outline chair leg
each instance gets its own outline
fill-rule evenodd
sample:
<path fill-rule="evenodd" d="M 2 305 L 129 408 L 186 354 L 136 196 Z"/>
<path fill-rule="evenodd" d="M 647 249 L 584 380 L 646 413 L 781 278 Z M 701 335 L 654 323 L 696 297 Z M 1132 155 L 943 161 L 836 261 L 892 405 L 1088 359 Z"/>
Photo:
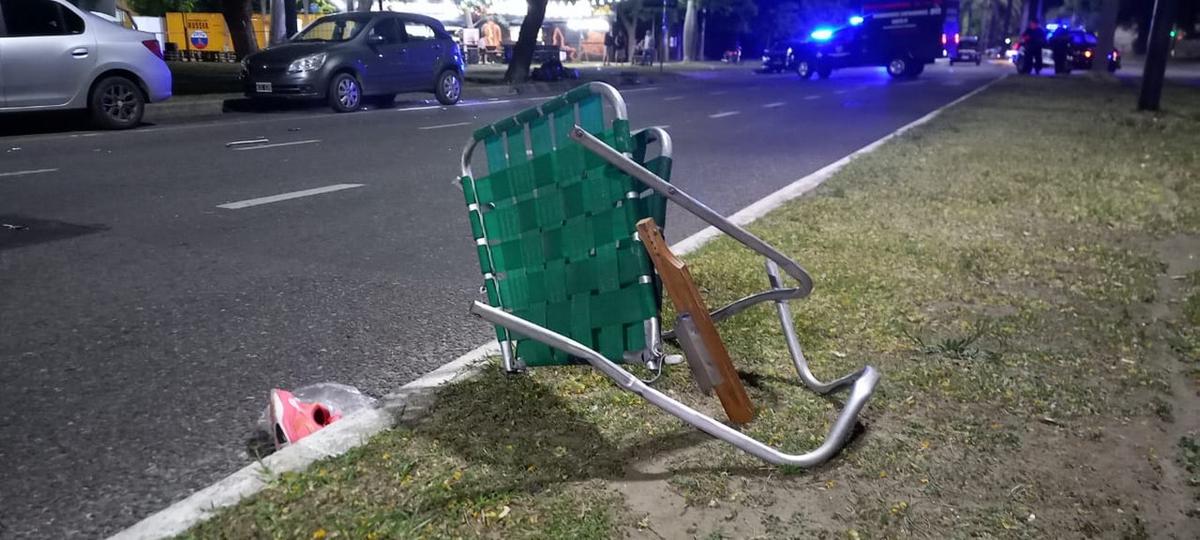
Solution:
<path fill-rule="evenodd" d="M 836 454 L 853 431 L 857 416 L 868 400 L 879 379 L 879 373 L 870 366 L 864 368 L 854 382 L 845 406 L 837 418 L 822 444 L 814 450 L 803 454 L 787 454 L 765 444 L 685 405 L 656 390 L 593 350 L 573 340 L 508 313 L 479 302 L 474 302 L 470 312 L 494 324 L 501 325 L 518 334 L 525 336 L 583 359 L 614 381 L 617 386 L 642 397 L 655 406 L 712 436 L 727 442 L 746 452 L 772 464 L 802 467 L 811 467 L 827 461 Z"/>
<path fill-rule="evenodd" d="M 869 369 L 875 370 L 869 366 L 830 382 L 824 383 L 815 378 L 808 365 L 795 331 L 791 312 L 787 300 L 777 300 L 775 304 L 787 346 L 800 378 L 808 388 L 822 395 L 832 392 L 844 386 L 852 384 Z M 778 266 L 772 261 L 768 259 L 766 263 L 766 269 L 771 287 L 779 290 L 783 285 Z"/>

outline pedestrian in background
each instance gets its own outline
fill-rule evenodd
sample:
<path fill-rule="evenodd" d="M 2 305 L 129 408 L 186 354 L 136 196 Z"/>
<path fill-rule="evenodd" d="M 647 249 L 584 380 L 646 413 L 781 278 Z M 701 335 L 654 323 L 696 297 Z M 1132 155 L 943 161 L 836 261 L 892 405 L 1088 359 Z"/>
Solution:
<path fill-rule="evenodd" d="M 614 55 L 615 39 L 611 29 L 604 34 L 604 42 L 603 65 L 608 66 Z"/>
<path fill-rule="evenodd" d="M 1021 41 L 1025 49 L 1023 62 L 1030 62 L 1025 65 L 1036 73 L 1040 73 L 1043 66 L 1042 51 L 1044 47 L 1046 36 L 1037 19 L 1031 18 L 1027 27 L 1021 35 Z M 1028 74 L 1028 68 L 1024 71 Z"/>

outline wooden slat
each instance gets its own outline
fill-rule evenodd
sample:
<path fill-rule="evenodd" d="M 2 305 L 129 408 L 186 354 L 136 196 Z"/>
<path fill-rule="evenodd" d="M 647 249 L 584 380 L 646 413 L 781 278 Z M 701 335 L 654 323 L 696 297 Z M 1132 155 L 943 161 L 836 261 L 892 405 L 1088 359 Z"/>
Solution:
<path fill-rule="evenodd" d="M 647 218 L 637 222 L 639 236 L 653 263 L 678 314 L 690 315 L 722 379 L 714 388 L 730 421 L 739 424 L 749 423 L 753 417 L 753 407 L 723 343 L 686 265 L 672 253 L 653 219 Z"/>

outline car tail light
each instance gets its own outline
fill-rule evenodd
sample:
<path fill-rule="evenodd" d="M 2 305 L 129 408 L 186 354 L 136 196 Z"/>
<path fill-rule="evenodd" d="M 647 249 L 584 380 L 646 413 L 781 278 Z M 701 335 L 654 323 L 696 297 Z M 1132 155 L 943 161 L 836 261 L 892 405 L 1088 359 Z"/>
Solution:
<path fill-rule="evenodd" d="M 142 44 L 156 56 L 161 59 L 165 58 L 164 57 L 158 41 L 154 39 L 142 41 Z"/>
<path fill-rule="evenodd" d="M 947 41 L 947 36 L 944 32 L 941 36 L 941 43 L 943 46 L 946 45 Z"/>
<path fill-rule="evenodd" d="M 1085 50 L 1084 54 L 1085 58 L 1091 58 L 1093 55 L 1093 51 L 1089 50 Z"/>
<path fill-rule="evenodd" d="M 960 42 L 960 35 L 956 33 L 955 35 L 954 33 L 954 40 L 955 44 L 959 44 Z"/>

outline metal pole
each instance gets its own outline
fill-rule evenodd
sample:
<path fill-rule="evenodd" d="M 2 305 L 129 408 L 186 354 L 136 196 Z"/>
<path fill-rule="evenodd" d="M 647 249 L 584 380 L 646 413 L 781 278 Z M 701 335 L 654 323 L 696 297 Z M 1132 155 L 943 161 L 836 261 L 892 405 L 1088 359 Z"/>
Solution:
<path fill-rule="evenodd" d="M 661 31 L 660 73 L 664 72 L 664 67 L 667 50 L 668 39 L 667 18 L 667 0 L 662 0 Z"/>
<path fill-rule="evenodd" d="M 1156 0 L 1150 28 L 1150 35 L 1148 44 L 1138 105 L 1139 110 L 1158 111 L 1159 107 L 1170 44 L 1170 32 L 1175 14 L 1175 0 Z M 1094 61 L 1100 61 L 1099 56 Z"/>

